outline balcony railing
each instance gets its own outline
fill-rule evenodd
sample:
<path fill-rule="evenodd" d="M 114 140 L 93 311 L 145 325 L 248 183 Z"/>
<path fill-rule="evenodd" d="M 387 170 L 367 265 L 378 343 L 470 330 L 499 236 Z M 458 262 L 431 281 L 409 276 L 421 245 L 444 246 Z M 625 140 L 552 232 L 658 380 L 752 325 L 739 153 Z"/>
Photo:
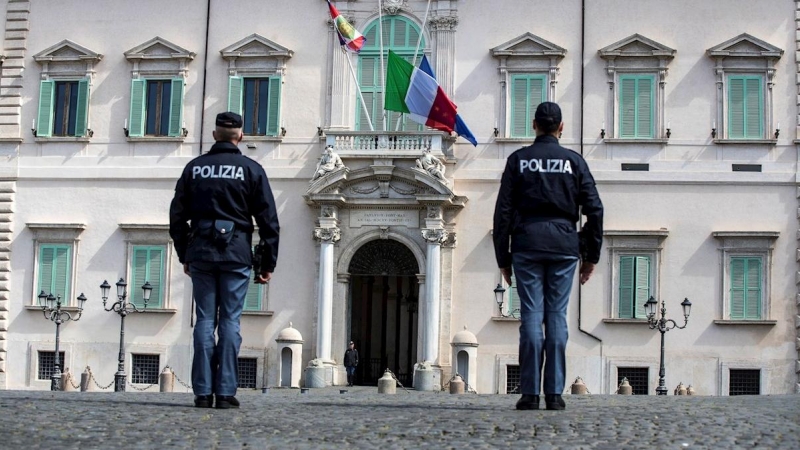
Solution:
<path fill-rule="evenodd" d="M 344 131 L 328 130 L 326 134 L 326 145 L 332 145 L 335 151 L 342 157 L 418 157 L 424 149 L 430 148 L 433 155 L 442 156 L 450 155 L 453 139 L 441 132 L 435 131 L 407 132 L 376 132 Z"/>

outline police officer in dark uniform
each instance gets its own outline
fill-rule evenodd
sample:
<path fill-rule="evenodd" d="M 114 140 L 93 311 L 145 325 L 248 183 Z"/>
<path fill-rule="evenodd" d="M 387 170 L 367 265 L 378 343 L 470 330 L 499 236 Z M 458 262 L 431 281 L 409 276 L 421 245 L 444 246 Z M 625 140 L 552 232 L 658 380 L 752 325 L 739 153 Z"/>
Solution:
<path fill-rule="evenodd" d="M 587 163 L 580 155 L 559 145 L 558 138 L 563 130 L 561 110 L 556 103 L 546 102 L 538 106 L 533 124 L 536 135 L 534 144 L 516 151 L 509 156 L 502 178 L 494 215 L 493 239 L 497 262 L 507 283 L 511 285 L 512 267 L 521 304 L 521 319 L 519 356 L 521 373 L 520 388 L 522 396 L 515 406 L 519 410 L 539 409 L 543 366 L 546 409 L 561 410 L 566 406 L 561 396 L 565 383 L 565 351 L 568 335 L 566 313 L 575 270 L 580 259 L 580 283 L 588 281 L 599 258 L 602 241 L 603 207 Z M 575 227 L 581 213 L 587 217 L 580 234 Z"/>
<path fill-rule="evenodd" d="M 275 203 L 266 173 L 261 165 L 241 154 L 237 146 L 243 138 L 241 116 L 229 111 L 216 116 L 215 142 L 209 152 L 189 162 L 177 183 L 170 211 L 170 232 L 180 261 L 184 266 L 184 272 L 191 276 L 197 316 L 194 332 L 194 356 L 192 368 L 192 381 L 196 407 L 213 407 L 216 394 L 216 408 L 239 408 L 239 403 L 235 396 L 237 388 L 237 359 L 241 342 L 240 321 L 254 257 L 251 250 L 254 217 L 261 237 L 261 266 L 256 268 L 255 283 L 268 283 L 277 262 L 279 238 L 279 225 Z M 215 342 L 215 328 L 218 338 Z"/>

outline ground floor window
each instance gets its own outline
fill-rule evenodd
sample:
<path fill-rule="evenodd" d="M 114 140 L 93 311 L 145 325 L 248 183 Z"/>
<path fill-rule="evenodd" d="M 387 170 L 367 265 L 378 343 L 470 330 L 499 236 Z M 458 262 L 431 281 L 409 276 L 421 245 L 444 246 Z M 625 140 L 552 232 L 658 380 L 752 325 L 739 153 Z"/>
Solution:
<path fill-rule="evenodd" d="M 729 386 L 729 395 L 760 395 L 761 370 L 757 369 L 730 369 Z"/>
<path fill-rule="evenodd" d="M 238 358 L 238 388 L 247 389 L 256 389 L 257 369 L 257 358 Z"/>
<path fill-rule="evenodd" d="M 521 374 L 519 365 L 507 365 L 506 388 L 506 394 L 520 394 L 520 382 Z"/>
<path fill-rule="evenodd" d="M 55 370 L 55 351 L 38 351 L 38 364 L 37 379 L 42 380 L 50 380 Z M 63 367 L 64 363 L 65 352 L 61 351 L 60 350 L 59 355 L 60 366 Z"/>
<path fill-rule="evenodd" d="M 648 395 L 649 391 L 649 385 L 648 381 L 649 377 L 649 368 L 631 367 L 618 367 L 617 372 L 617 385 L 621 384 L 623 378 L 626 378 L 631 386 L 633 395 Z"/>
<path fill-rule="evenodd" d="M 132 359 L 131 384 L 155 384 L 159 382 L 160 366 L 160 355 L 144 354 L 133 354 Z"/>

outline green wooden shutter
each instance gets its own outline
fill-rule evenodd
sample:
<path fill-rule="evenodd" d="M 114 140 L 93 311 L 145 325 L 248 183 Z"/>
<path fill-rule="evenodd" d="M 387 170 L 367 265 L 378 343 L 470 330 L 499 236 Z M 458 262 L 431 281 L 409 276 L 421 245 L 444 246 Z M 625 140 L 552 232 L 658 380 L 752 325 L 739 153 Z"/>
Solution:
<path fill-rule="evenodd" d="M 269 94 L 267 116 L 267 135 L 276 136 L 279 134 L 280 128 L 280 97 L 281 81 L 280 77 L 275 76 L 269 78 Z"/>
<path fill-rule="evenodd" d="M 527 127 L 526 136 L 531 137 L 535 136 L 535 132 L 533 129 L 533 120 L 535 116 L 535 112 L 539 105 L 540 104 L 545 101 L 545 81 L 544 77 L 530 77 L 528 81 L 529 83 L 529 90 L 527 112 L 527 116 L 528 116 L 526 125 Z"/>
<path fill-rule="evenodd" d="M 735 77 L 731 76 L 728 80 L 728 113 L 729 118 L 728 123 L 728 137 L 732 139 L 740 139 L 746 137 L 745 128 L 745 81 L 743 77 Z"/>
<path fill-rule="evenodd" d="M 129 137 L 140 137 L 144 136 L 145 128 L 146 94 L 147 81 L 143 79 L 133 79 L 131 85 L 131 103 L 130 112 Z"/>
<path fill-rule="evenodd" d="M 50 80 L 42 80 L 40 83 L 40 94 L 39 105 L 36 128 L 37 130 L 37 137 L 51 137 L 53 130 L 53 122 L 55 94 L 55 82 Z"/>
<path fill-rule="evenodd" d="M 628 76 L 620 76 L 619 103 L 619 116 L 620 114 L 619 135 L 622 138 L 636 138 L 636 78 Z"/>
<path fill-rule="evenodd" d="M 619 279 L 619 318 L 634 318 L 634 301 L 635 295 L 634 291 L 635 281 L 635 270 L 636 257 L 632 256 L 620 256 L 619 269 L 620 278 Z"/>
<path fill-rule="evenodd" d="M 76 113 L 76 117 L 75 136 L 80 137 L 86 135 L 88 124 L 89 98 L 90 89 L 88 79 L 83 79 L 78 81 L 78 89 Z"/>
<path fill-rule="evenodd" d="M 183 113 L 184 82 L 183 78 L 173 78 L 171 82 L 170 116 L 169 121 L 169 131 L 168 135 L 174 137 L 180 136 L 182 131 Z"/>
<path fill-rule="evenodd" d="M 263 285 L 257 285 L 253 283 L 249 283 L 243 310 L 248 311 L 260 311 L 262 308 L 261 303 L 263 292 Z"/>
<path fill-rule="evenodd" d="M 521 305 L 519 296 L 517 280 L 515 275 L 512 275 L 511 280 L 511 284 L 508 289 L 507 308 L 507 313 L 510 314 L 516 309 L 520 308 Z"/>
<path fill-rule="evenodd" d="M 763 97 L 760 77 L 748 77 L 745 81 L 745 134 L 746 138 L 757 139 L 764 139 L 763 124 Z"/>
<path fill-rule="evenodd" d="M 745 318 L 756 320 L 761 319 L 762 289 L 762 263 L 761 258 L 751 258 L 745 259 L 745 287 Z"/>
<path fill-rule="evenodd" d="M 40 244 L 39 265 L 39 289 L 37 292 L 43 291 L 48 294 L 51 293 L 56 296 L 60 296 L 65 304 L 69 304 L 69 285 L 71 269 L 71 246 L 67 245 Z"/>
<path fill-rule="evenodd" d="M 128 287 L 129 293 L 132 299 L 132 303 L 138 307 L 144 306 L 142 285 L 146 282 L 151 283 L 152 289 L 150 299 L 147 306 L 153 308 L 158 308 L 162 307 L 163 294 L 164 266 L 164 248 L 161 246 L 134 246 L 132 258 L 131 281 Z"/>
<path fill-rule="evenodd" d="M 646 76 L 637 78 L 637 91 L 636 95 L 637 101 L 636 111 L 637 115 L 636 122 L 636 137 L 641 138 L 653 138 L 653 113 L 654 101 L 653 78 Z"/>
<path fill-rule="evenodd" d="M 378 114 L 375 100 L 379 93 L 380 88 L 375 81 L 379 64 L 378 57 L 373 57 L 361 56 L 359 60 L 359 81 L 363 98 L 368 110 L 370 118 L 375 126 L 376 122 L 374 119 Z M 358 111 L 356 125 L 356 130 L 368 131 L 368 120 L 363 107 L 357 97 L 356 104 Z"/>
<path fill-rule="evenodd" d="M 229 79 L 228 111 L 236 113 L 240 115 L 242 114 L 243 104 L 242 106 L 243 98 L 243 77 L 231 76 Z"/>
<path fill-rule="evenodd" d="M 635 259 L 635 292 L 634 305 L 633 309 L 635 314 L 635 318 L 646 318 L 646 314 L 644 305 L 648 300 L 651 294 L 651 258 L 648 256 L 637 256 Z"/>
<path fill-rule="evenodd" d="M 745 287 L 745 258 L 738 257 L 730 259 L 730 319 L 745 319 L 745 295 L 746 291 Z"/>

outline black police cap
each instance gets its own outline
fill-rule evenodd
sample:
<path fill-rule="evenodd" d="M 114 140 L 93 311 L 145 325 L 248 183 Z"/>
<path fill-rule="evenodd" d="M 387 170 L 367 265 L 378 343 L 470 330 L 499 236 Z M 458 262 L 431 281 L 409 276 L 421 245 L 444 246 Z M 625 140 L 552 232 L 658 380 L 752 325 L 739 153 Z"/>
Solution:
<path fill-rule="evenodd" d="M 242 128 L 243 124 L 243 120 L 240 115 L 232 112 L 224 112 L 216 115 L 216 126 L 224 128 Z"/>
<path fill-rule="evenodd" d="M 562 115 L 560 107 L 555 102 L 544 102 L 539 105 L 535 113 L 535 121 L 540 124 L 545 125 L 560 124 L 562 121 Z"/>

